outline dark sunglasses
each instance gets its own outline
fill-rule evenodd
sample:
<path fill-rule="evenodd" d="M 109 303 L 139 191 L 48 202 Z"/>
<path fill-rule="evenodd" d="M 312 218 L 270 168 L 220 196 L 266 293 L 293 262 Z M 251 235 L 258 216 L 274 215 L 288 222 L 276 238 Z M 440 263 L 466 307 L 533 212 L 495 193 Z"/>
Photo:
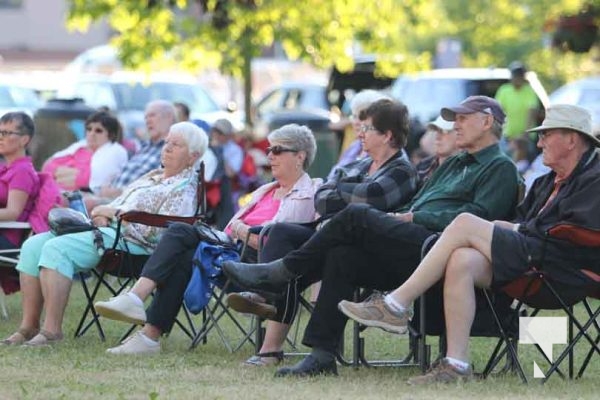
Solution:
<path fill-rule="evenodd" d="M 279 145 L 275 145 L 275 146 L 268 147 L 266 150 L 267 155 L 271 153 L 274 155 L 279 155 L 283 153 L 288 152 L 296 153 L 299 151 L 294 149 L 284 147 Z"/>

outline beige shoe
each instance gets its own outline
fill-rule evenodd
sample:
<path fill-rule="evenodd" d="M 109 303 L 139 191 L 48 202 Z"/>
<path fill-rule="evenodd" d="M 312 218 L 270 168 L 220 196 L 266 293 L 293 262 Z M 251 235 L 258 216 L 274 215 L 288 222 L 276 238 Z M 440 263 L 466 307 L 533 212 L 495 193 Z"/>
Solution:
<path fill-rule="evenodd" d="M 139 331 L 134 334 L 125 340 L 118 346 L 107 349 L 106 353 L 113 354 L 137 355 L 152 354 L 160 353 L 160 342 L 155 342 L 148 338 L 142 331 Z"/>
<path fill-rule="evenodd" d="M 135 324 L 142 325 L 146 322 L 146 314 L 143 305 L 138 304 L 126 293 L 112 298 L 108 301 L 99 301 L 94 304 L 94 308 L 98 314 L 106 318 Z"/>
<path fill-rule="evenodd" d="M 227 296 L 227 305 L 238 312 L 243 313 L 256 315 L 264 319 L 270 319 L 275 317 L 277 310 L 273 305 L 268 304 L 262 296 L 251 292 L 241 292 L 239 293 L 232 293 Z"/>
<path fill-rule="evenodd" d="M 449 363 L 446 359 L 443 359 L 426 374 L 421 376 L 411 378 L 406 382 L 410 385 L 420 385 L 442 383 L 451 383 L 463 381 L 468 381 L 474 379 L 472 368 L 470 367 L 465 371 L 461 371 Z"/>
<path fill-rule="evenodd" d="M 356 303 L 344 300 L 338 304 L 338 309 L 348 317 L 366 326 L 377 327 L 389 332 L 399 334 L 405 334 L 407 330 L 407 326 L 412 316 L 412 312 L 408 309 L 400 314 L 392 312 L 385 302 L 382 294 L 376 293 L 362 303 Z"/>
<path fill-rule="evenodd" d="M 37 347 L 50 346 L 60 342 L 63 340 L 63 333 L 56 333 L 54 334 L 41 329 L 39 333 L 29 340 L 23 343 L 23 346 L 32 347 Z"/>

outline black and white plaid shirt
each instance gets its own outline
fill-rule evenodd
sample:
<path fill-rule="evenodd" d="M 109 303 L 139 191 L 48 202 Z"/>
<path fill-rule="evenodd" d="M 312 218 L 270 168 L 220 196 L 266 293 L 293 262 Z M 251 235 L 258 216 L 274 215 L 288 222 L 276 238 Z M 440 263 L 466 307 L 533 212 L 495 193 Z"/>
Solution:
<path fill-rule="evenodd" d="M 322 217 L 329 217 L 343 209 L 349 203 L 365 203 L 383 211 L 395 211 L 410 200 L 416 192 L 418 179 L 415 169 L 403 156 L 403 152 L 400 150 L 388 160 L 372 175 L 368 175 L 368 170 L 373 161 L 369 156 L 337 169 L 335 175 L 318 189 L 315 198 L 315 208 Z"/>

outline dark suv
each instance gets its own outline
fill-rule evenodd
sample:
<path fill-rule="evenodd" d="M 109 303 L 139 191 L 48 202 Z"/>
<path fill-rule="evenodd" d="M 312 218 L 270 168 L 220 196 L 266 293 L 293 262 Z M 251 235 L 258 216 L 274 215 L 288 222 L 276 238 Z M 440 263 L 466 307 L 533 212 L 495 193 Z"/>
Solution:
<path fill-rule="evenodd" d="M 427 123 L 437 117 L 442 107 L 457 104 L 468 96 L 475 95 L 484 95 L 493 97 L 500 86 L 510 80 L 510 70 L 502 68 L 454 68 L 450 69 L 441 69 L 402 75 L 395 80 L 391 88 L 391 95 L 406 104 L 412 117 L 411 136 L 409 144 L 409 151 L 418 145 L 418 140 L 422 134 Z M 539 98 L 541 107 L 545 107 L 548 103 L 548 95 L 534 72 L 527 72 L 526 77 Z"/>

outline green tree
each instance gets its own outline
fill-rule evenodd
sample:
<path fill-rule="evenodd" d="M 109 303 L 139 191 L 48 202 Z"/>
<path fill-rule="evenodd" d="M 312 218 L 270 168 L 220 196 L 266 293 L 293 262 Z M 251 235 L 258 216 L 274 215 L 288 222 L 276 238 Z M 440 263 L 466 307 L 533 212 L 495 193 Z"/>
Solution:
<path fill-rule="evenodd" d="M 433 23 L 427 16 L 434 12 L 437 3 L 424 0 L 377 0 L 371 3 L 360 0 L 160 0 L 70 0 L 68 26 L 80 30 L 86 30 L 92 22 L 105 18 L 117 34 L 111 42 L 117 47 L 124 65 L 148 71 L 159 66 L 175 65 L 194 71 L 209 67 L 218 67 L 222 72 L 244 79 L 245 114 L 250 118 L 251 60 L 276 41 L 281 43 L 289 58 L 295 60 L 305 60 L 318 67 L 329 67 L 334 64 L 342 71 L 353 67 L 352 49 L 359 43 L 363 52 L 381 55 L 383 60 L 378 66 L 383 74 L 397 73 L 402 70 L 430 68 L 431 52 L 410 53 L 410 39 L 415 33 L 433 31 Z"/>

